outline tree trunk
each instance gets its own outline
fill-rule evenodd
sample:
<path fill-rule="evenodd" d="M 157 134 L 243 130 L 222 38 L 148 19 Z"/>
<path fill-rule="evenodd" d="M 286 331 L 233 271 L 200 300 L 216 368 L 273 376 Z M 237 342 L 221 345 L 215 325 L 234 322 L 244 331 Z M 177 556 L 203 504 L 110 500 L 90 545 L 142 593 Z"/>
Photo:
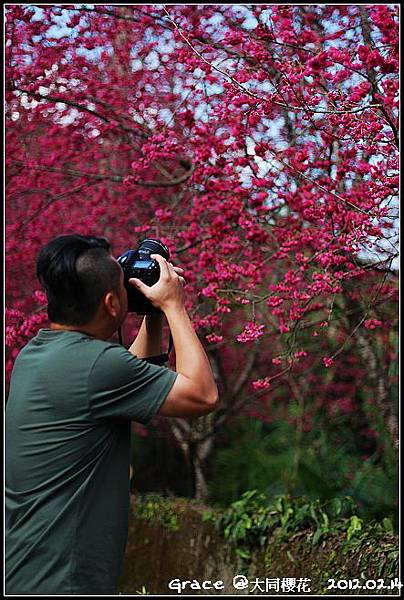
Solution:
<path fill-rule="evenodd" d="M 364 362 L 367 365 L 369 378 L 374 385 L 375 395 L 375 401 L 382 417 L 385 427 L 391 437 L 393 449 L 398 453 L 399 439 L 399 432 L 398 419 L 393 408 L 384 377 L 384 373 L 378 362 L 377 357 L 368 339 L 360 333 L 356 334 L 358 344 L 358 348 Z"/>
<path fill-rule="evenodd" d="M 193 494 L 194 499 L 202 502 L 206 502 L 208 495 L 208 487 L 203 467 L 203 462 L 200 457 L 198 451 L 198 444 L 194 446 L 194 447 L 190 454 L 190 458 L 192 474 Z"/>

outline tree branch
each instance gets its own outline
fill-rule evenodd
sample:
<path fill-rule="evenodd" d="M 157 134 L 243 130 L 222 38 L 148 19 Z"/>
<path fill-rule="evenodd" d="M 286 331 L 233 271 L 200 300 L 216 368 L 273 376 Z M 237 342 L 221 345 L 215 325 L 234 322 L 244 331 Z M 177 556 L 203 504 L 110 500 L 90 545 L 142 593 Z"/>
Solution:
<path fill-rule="evenodd" d="M 54 172 L 69 175 L 75 177 L 83 177 L 92 179 L 97 181 L 108 180 L 116 183 L 120 183 L 130 176 L 106 175 L 102 175 L 93 173 L 83 172 L 73 169 L 61 169 L 53 167 L 26 164 L 20 161 L 13 161 L 14 165 L 30 169 L 48 172 Z M 196 167 L 189 162 L 184 160 L 182 164 L 183 167 L 186 163 L 189 167 L 187 172 L 181 176 L 171 180 L 146 181 L 133 179 L 132 184 L 144 187 L 170 187 L 182 184 L 190 178 Z"/>
<path fill-rule="evenodd" d="M 170 16 L 164 4 L 163 9 L 170 21 L 178 32 L 180 36 L 190 48 L 202 61 L 213 69 L 226 77 L 237 87 L 243 91 L 247 95 L 259 101 L 259 103 L 267 103 L 268 100 L 252 92 L 246 88 L 236 79 L 226 71 L 224 71 L 210 62 L 196 49 L 182 32 L 180 28 L 174 20 Z M 343 114 L 361 112 L 370 108 L 376 108 L 380 107 L 380 104 L 374 104 L 352 109 L 339 111 L 337 110 L 333 111 L 329 110 L 317 110 L 311 107 L 306 107 L 306 110 L 310 110 L 310 112 L 318 114 Z M 272 104 L 286 108 L 290 110 L 304 110 L 305 107 L 285 104 L 271 99 Z"/>

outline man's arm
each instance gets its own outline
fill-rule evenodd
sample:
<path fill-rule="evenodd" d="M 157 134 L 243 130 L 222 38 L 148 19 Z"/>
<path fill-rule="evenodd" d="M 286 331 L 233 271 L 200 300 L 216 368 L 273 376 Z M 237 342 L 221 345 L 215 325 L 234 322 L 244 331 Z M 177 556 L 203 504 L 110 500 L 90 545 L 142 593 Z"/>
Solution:
<path fill-rule="evenodd" d="M 198 416 L 212 412 L 216 408 L 218 401 L 218 391 L 207 355 L 194 329 L 188 314 L 184 306 L 169 306 L 165 312 L 170 328 L 175 349 L 177 378 L 159 412 L 161 416 L 176 417 L 187 417 Z"/>
<path fill-rule="evenodd" d="M 145 358 L 158 355 L 162 353 L 162 342 L 163 314 L 153 314 L 145 316 L 142 323 L 138 334 L 129 349 L 131 353 L 139 358 Z"/>
<path fill-rule="evenodd" d="M 188 417 L 199 416 L 211 412 L 217 407 L 218 399 L 218 391 L 208 357 L 195 331 L 185 308 L 183 284 L 184 280 L 180 275 L 181 269 L 174 267 L 159 255 L 150 255 L 159 262 L 161 272 L 159 281 L 150 288 L 140 280 L 133 278 L 128 280 L 134 285 L 157 307 L 165 313 L 171 332 L 175 349 L 177 378 L 160 409 L 159 414 L 170 417 Z"/>

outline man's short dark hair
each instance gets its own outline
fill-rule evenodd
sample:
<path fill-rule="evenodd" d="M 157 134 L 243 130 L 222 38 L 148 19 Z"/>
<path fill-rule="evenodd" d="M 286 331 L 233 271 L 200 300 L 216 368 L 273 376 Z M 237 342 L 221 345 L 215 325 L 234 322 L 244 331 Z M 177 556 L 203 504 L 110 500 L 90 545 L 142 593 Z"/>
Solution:
<path fill-rule="evenodd" d="M 95 314 L 104 295 L 113 290 L 118 292 L 120 286 L 121 268 L 111 255 L 111 246 L 106 238 L 74 234 L 60 236 L 52 240 L 42 248 L 38 256 L 36 274 L 46 292 L 48 303 L 48 315 L 51 322 L 70 325 L 83 325 L 91 321 Z"/>

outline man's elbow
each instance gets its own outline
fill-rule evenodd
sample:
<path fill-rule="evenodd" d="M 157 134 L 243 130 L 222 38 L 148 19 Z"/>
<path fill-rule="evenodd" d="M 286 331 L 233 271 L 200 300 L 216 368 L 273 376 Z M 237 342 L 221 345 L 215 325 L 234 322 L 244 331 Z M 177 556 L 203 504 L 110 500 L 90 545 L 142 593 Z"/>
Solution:
<path fill-rule="evenodd" d="M 217 409 L 219 401 L 219 396 L 217 386 L 215 389 L 210 392 L 210 393 L 205 395 L 203 402 L 205 410 L 205 414 L 212 412 Z"/>

